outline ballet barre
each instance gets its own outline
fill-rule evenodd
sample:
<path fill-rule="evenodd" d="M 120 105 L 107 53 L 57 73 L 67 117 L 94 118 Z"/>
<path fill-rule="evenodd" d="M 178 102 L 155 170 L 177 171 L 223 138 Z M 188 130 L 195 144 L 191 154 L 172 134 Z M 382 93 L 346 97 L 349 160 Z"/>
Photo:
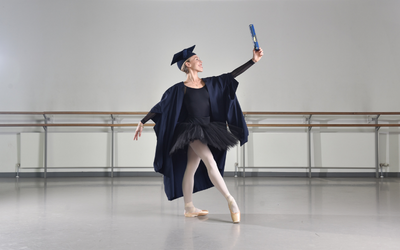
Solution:
<path fill-rule="evenodd" d="M 241 147 L 242 163 L 240 167 L 238 161 L 235 165 L 235 175 L 237 176 L 238 170 L 242 168 L 242 176 L 245 177 L 246 173 L 246 168 L 250 169 L 275 168 L 308 169 L 308 177 L 312 177 L 312 169 L 322 169 L 323 167 L 311 167 L 311 131 L 315 128 L 373 128 L 375 135 L 375 167 L 362 168 L 358 167 L 356 169 L 375 169 L 377 179 L 379 175 L 379 169 L 382 164 L 379 163 L 379 132 L 380 128 L 396 128 L 400 127 L 400 123 L 380 123 L 379 118 L 385 116 L 393 116 L 397 117 L 397 121 L 400 120 L 400 112 L 243 112 L 249 129 L 303 128 L 307 130 L 307 149 L 308 153 L 307 158 L 308 163 L 306 167 L 262 167 L 246 166 L 246 144 Z M 59 112 L 51 111 L 45 112 L 0 112 L 0 127 L 39 127 L 43 128 L 44 134 L 44 178 L 46 178 L 48 166 L 47 165 L 47 144 L 48 128 L 55 127 L 99 127 L 110 128 L 111 132 L 111 177 L 114 177 L 114 151 L 115 147 L 114 132 L 114 128 L 119 127 L 130 127 L 135 128 L 139 123 L 116 123 L 117 116 L 125 116 L 129 117 L 136 116 L 144 116 L 148 112 L 115 112 L 63 111 Z M 103 116 L 108 117 L 106 121 L 96 123 L 90 122 L 65 122 L 55 123 L 51 117 L 68 115 L 84 117 L 91 116 Z M 36 123 L 14 122 L 3 122 L 3 116 L 19 116 L 40 116 L 40 119 L 36 119 Z M 314 123 L 317 122 L 325 122 L 340 117 L 363 117 L 363 123 Z M 277 119 L 282 120 L 288 117 L 302 120 L 302 123 L 256 123 L 269 118 L 270 117 Z M 352 169 L 348 167 L 325 167 L 335 169 Z M 155 124 L 145 124 L 146 127 L 151 127 Z M 90 167 L 81 167 L 85 169 Z"/>
<path fill-rule="evenodd" d="M 236 164 L 235 169 L 235 177 L 237 174 L 239 169 L 242 169 L 242 176 L 245 177 L 246 173 L 246 168 L 253 169 L 274 169 L 278 168 L 297 169 L 308 169 L 308 177 L 312 178 L 312 169 L 374 169 L 376 178 L 379 176 L 379 167 L 382 171 L 382 165 L 379 161 L 379 130 L 382 128 L 399 128 L 400 112 L 244 112 L 248 128 L 262 129 L 275 128 L 303 128 L 307 130 L 307 167 L 264 167 L 246 166 L 245 151 L 246 153 L 246 144 L 242 146 L 242 166 Z M 311 131 L 316 128 L 325 129 L 338 129 L 343 128 L 356 129 L 354 128 L 367 129 L 369 128 L 374 129 L 375 137 L 375 160 L 374 167 L 358 167 L 354 168 L 350 167 L 311 167 L 311 154 L 312 150 L 311 145 Z M 251 123 L 249 117 L 259 117 L 259 121 L 269 117 L 292 117 L 303 118 L 303 123 Z M 364 121 L 356 123 L 329 123 L 330 120 L 336 120 L 339 117 L 362 117 Z M 394 116 L 397 123 L 380 123 L 379 119 L 386 116 L 387 117 Z"/>
<path fill-rule="evenodd" d="M 117 116 L 144 116 L 148 112 L 95 112 L 81 111 L 77 112 L 73 111 L 63 111 L 59 112 L 49 111 L 47 112 L 0 112 L 0 117 L 5 116 L 16 116 L 20 115 L 31 116 L 40 116 L 44 118 L 39 119 L 37 123 L 0 123 L 0 127 L 42 127 L 44 131 L 44 137 L 43 174 L 44 178 L 47 178 L 47 170 L 52 168 L 47 165 L 48 151 L 48 128 L 53 127 L 102 127 L 111 129 L 111 167 L 66 167 L 69 168 L 80 168 L 84 169 L 95 168 L 111 168 L 111 177 L 114 177 L 115 159 L 114 161 L 115 141 L 115 134 L 114 127 L 136 127 L 139 123 L 115 123 Z M 87 123 L 83 122 L 77 123 L 49 123 L 51 119 L 50 116 L 62 116 L 64 115 L 91 116 L 106 116 L 109 118 L 109 122 L 105 123 Z M 119 168 L 144 168 L 142 167 L 116 167 Z M 18 162 L 17 176 L 19 176 L 19 171 L 20 165 Z M 155 124 L 145 124 L 146 127 L 151 127 Z M 26 169 L 37 169 L 35 168 L 23 168 Z M 60 169 L 63 167 L 57 167 Z"/>

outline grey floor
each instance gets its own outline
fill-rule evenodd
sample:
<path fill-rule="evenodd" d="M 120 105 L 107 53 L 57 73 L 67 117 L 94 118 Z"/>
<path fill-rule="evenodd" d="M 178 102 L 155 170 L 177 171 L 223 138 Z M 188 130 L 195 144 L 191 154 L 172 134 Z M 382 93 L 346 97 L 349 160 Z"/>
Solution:
<path fill-rule="evenodd" d="M 123 178 L 50 178 L 46 180 L 38 178 L 0 179 L 0 250 L 17 249 L 150 249 L 327 249 L 400 249 L 400 179 L 290 178 L 273 178 L 259 177 L 237 178 L 225 178 L 229 189 L 236 198 L 241 209 L 242 219 L 241 224 L 232 224 L 226 202 L 214 187 L 194 195 L 195 206 L 211 211 L 208 216 L 196 218 L 184 218 L 182 198 L 171 202 L 166 199 L 162 188 L 162 177 Z"/>

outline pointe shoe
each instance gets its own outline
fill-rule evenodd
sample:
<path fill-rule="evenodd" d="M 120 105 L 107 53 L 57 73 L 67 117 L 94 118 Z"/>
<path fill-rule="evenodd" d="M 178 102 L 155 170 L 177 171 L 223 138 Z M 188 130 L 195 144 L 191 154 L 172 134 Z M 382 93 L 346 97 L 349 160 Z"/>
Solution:
<path fill-rule="evenodd" d="M 204 216 L 208 214 L 209 212 L 206 210 L 202 210 L 198 212 L 191 212 L 193 213 L 187 212 L 185 211 L 184 213 L 185 217 L 191 217 Z"/>
<path fill-rule="evenodd" d="M 229 209 L 231 214 L 231 216 L 233 223 L 239 223 L 240 221 L 240 211 L 239 211 L 235 213 L 232 210 L 233 202 L 235 202 L 234 198 L 231 196 L 230 195 L 228 202 Z"/>

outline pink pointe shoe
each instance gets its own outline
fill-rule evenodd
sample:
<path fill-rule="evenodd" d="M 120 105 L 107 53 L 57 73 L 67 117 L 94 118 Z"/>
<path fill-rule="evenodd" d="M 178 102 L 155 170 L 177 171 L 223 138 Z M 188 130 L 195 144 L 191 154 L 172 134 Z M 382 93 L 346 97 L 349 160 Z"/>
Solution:
<path fill-rule="evenodd" d="M 185 211 L 184 213 L 185 217 L 191 217 L 204 216 L 208 214 L 209 212 L 206 210 L 202 210 L 198 212 L 187 212 Z"/>
<path fill-rule="evenodd" d="M 233 197 L 231 195 L 228 199 L 228 204 L 231 215 L 231 216 L 233 223 L 239 223 L 240 221 L 240 211 L 236 212 L 231 211 L 233 206 L 235 202 L 236 203 Z"/>
<path fill-rule="evenodd" d="M 185 208 L 184 213 L 185 217 L 191 217 L 204 216 L 208 214 L 209 212 L 206 210 L 200 210 L 195 208 L 192 202 L 190 202 L 185 204 Z"/>

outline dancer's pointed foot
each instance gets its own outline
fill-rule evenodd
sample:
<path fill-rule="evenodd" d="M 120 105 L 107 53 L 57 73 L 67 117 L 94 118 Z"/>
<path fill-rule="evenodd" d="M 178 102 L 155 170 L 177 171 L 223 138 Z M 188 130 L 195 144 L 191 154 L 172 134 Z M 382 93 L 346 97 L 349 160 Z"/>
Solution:
<path fill-rule="evenodd" d="M 239 223 L 240 221 L 240 211 L 234 198 L 230 195 L 227 198 L 229 208 L 231 215 L 231 216 L 233 223 Z"/>
<path fill-rule="evenodd" d="M 207 210 L 203 210 L 195 208 L 192 202 L 185 204 L 185 209 L 184 213 L 185 217 L 194 217 L 207 215 L 209 212 Z"/>

